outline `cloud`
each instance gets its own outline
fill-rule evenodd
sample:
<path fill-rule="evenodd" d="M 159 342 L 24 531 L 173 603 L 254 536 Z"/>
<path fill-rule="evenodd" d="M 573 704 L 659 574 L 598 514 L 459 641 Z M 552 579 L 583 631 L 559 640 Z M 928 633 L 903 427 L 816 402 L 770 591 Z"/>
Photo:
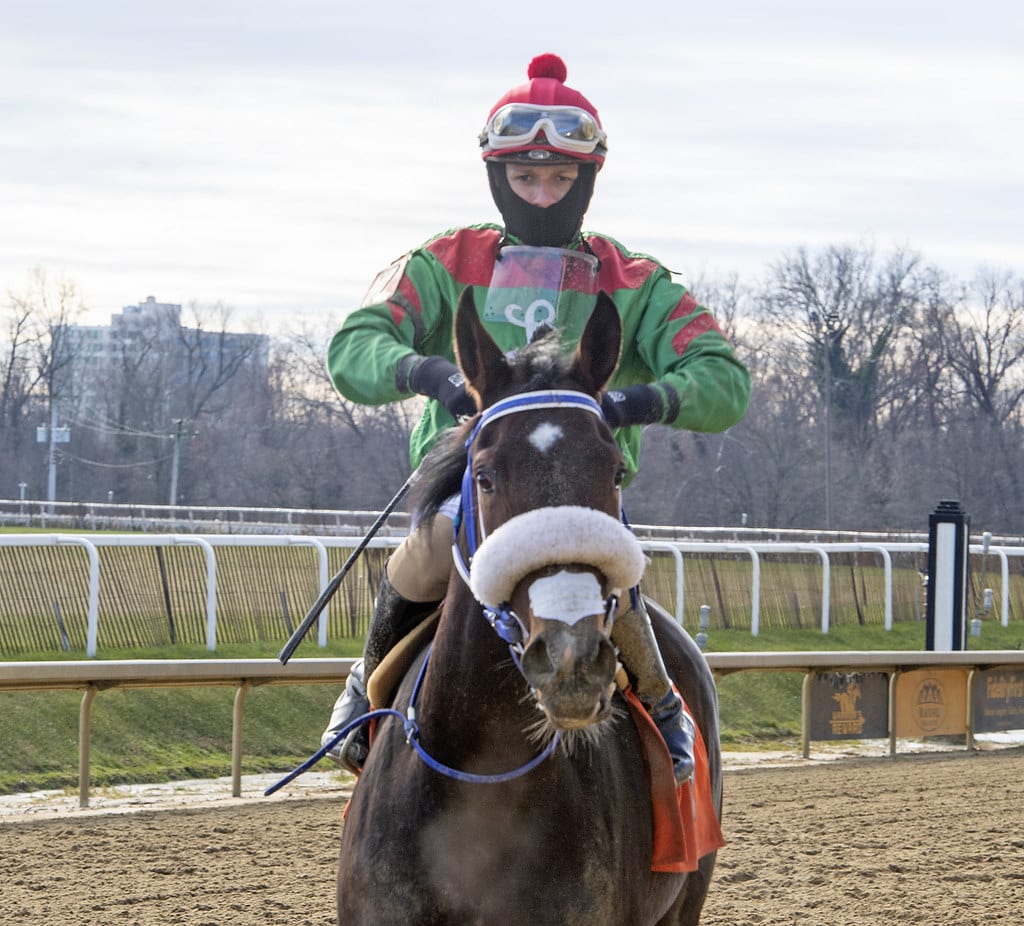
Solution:
<path fill-rule="evenodd" d="M 105 0 L 88 4 L 8 2 L 0 42 L 0 292 L 19 288 L 35 265 L 74 279 L 100 318 L 151 293 L 169 301 L 220 301 L 273 318 L 318 317 L 356 305 L 376 271 L 405 249 L 454 224 L 495 219 L 474 138 L 488 107 L 505 89 L 523 81 L 530 56 L 551 49 L 566 56 L 570 82 L 597 104 L 610 134 L 610 152 L 587 223 L 691 276 L 708 271 L 754 275 L 788 249 L 869 238 L 881 248 L 910 244 L 927 258 L 965 275 L 980 260 L 1024 271 L 1024 246 L 1017 231 L 1024 190 L 1024 130 L 1019 115 L 1021 13 L 1016 4 L 864 3 L 846 7 L 795 0 L 774 4 L 731 2 L 693 8 L 663 0 L 642 17 L 621 17 L 621 7 L 597 2 L 585 14 L 549 18 L 540 42 L 534 17 L 491 12 L 462 0 L 437 8 L 409 3 L 390 8 L 321 2 L 182 2 L 165 7 Z"/>

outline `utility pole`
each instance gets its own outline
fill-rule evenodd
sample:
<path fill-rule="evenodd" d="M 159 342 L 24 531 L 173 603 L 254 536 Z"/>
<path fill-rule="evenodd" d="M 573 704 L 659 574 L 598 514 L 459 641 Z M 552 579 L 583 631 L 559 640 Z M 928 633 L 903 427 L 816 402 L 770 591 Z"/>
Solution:
<path fill-rule="evenodd" d="M 173 441 L 171 482 L 169 503 L 171 507 L 175 507 L 177 500 L 178 474 L 179 470 L 180 454 L 180 444 L 182 435 L 183 423 L 183 419 L 174 419 L 175 430 L 172 435 Z"/>
<path fill-rule="evenodd" d="M 832 338 L 832 324 L 835 317 L 833 313 L 827 313 L 825 317 L 825 348 L 824 363 L 825 407 L 825 454 L 826 458 L 825 481 L 825 524 L 826 530 L 832 530 L 832 447 L 831 410 L 832 406 L 831 395 Z"/>
<path fill-rule="evenodd" d="M 811 316 L 811 320 L 819 333 L 823 333 L 824 414 L 825 474 L 825 530 L 832 530 L 832 367 L 835 336 L 835 327 L 839 315 L 835 312 L 826 312 L 823 319 L 815 311 Z"/>
<path fill-rule="evenodd" d="M 48 436 L 49 440 L 47 498 L 49 505 L 49 514 L 54 515 L 54 504 L 56 500 L 56 475 L 57 453 L 56 445 L 57 441 L 57 414 L 56 403 L 51 397 L 50 408 L 50 422 Z"/>
<path fill-rule="evenodd" d="M 57 413 L 56 396 L 50 396 L 50 417 L 49 426 L 45 425 L 37 426 L 37 443 L 48 443 L 48 471 L 47 488 L 48 514 L 53 515 L 55 511 L 56 491 L 57 443 L 67 443 L 70 439 L 70 431 L 68 427 L 57 428 Z"/>

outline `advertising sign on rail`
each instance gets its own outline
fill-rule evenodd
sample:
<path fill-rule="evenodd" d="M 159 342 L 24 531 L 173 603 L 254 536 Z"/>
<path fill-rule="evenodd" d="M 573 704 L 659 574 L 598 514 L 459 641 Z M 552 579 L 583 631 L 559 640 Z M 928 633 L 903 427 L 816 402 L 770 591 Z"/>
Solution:
<path fill-rule="evenodd" d="M 1019 669 L 998 668 L 974 672 L 973 679 L 973 728 L 975 733 L 985 733 L 1024 729 L 1024 671 Z"/>
<path fill-rule="evenodd" d="M 917 738 L 942 735 L 958 735 L 966 733 L 967 671 L 963 669 L 921 669 L 902 673 L 896 681 L 896 736 L 903 738 Z"/>
<path fill-rule="evenodd" d="M 819 741 L 870 738 L 885 738 L 888 734 L 888 675 L 880 672 L 850 673 L 827 672 L 816 673 L 811 683 L 810 728 L 811 739 Z"/>

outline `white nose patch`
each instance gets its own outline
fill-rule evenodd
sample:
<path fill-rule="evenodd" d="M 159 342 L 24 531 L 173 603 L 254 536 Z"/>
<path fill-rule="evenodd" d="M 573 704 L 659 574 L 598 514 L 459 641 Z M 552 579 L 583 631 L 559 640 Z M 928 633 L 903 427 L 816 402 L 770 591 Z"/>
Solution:
<path fill-rule="evenodd" d="M 528 438 L 529 442 L 542 454 L 546 454 L 564 435 L 562 428 L 549 422 L 543 422 L 535 428 Z"/>
<path fill-rule="evenodd" d="M 531 610 L 534 615 L 543 619 L 556 620 L 572 625 L 587 617 L 604 611 L 604 604 L 599 583 L 591 572 L 562 572 L 536 580 L 529 587 L 529 597 Z"/>

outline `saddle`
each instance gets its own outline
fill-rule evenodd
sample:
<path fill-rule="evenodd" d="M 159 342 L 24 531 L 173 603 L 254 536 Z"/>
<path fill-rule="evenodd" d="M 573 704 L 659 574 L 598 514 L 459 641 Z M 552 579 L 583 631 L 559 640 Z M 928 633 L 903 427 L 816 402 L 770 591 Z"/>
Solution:
<path fill-rule="evenodd" d="M 440 605 L 388 651 L 366 682 L 366 688 L 372 709 L 388 707 L 399 684 L 423 648 L 432 640 L 440 617 L 441 609 Z"/>

